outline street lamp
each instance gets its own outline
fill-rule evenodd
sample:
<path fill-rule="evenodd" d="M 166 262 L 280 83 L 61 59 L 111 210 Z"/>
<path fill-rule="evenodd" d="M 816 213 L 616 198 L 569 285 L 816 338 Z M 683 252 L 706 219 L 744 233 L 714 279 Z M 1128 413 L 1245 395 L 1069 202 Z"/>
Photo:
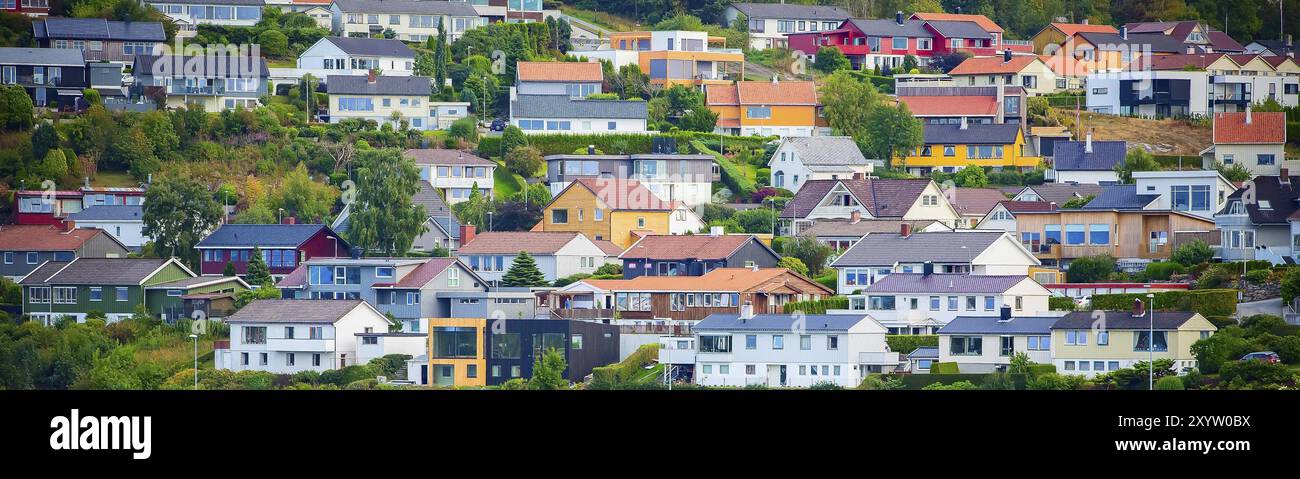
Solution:
<path fill-rule="evenodd" d="M 1154 302 L 1154 294 L 1148 292 L 1147 296 L 1148 300 L 1149 332 L 1148 340 L 1149 362 L 1149 390 L 1154 390 Z"/>
<path fill-rule="evenodd" d="M 488 230 L 489 232 L 493 230 L 493 220 L 494 212 L 491 211 L 487 212 L 487 213 L 489 220 Z"/>
<path fill-rule="evenodd" d="M 198 374 L 197 351 L 197 343 L 198 335 L 193 333 L 189 335 L 193 342 L 193 353 L 194 369 L 193 378 L 194 390 L 198 390 Z"/>

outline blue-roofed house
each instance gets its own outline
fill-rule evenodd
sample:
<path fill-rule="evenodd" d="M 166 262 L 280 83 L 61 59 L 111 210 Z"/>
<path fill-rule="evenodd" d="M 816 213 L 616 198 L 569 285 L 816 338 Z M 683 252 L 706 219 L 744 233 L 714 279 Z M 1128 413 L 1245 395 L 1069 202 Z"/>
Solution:
<path fill-rule="evenodd" d="M 1057 141 L 1054 146 L 1053 166 L 1048 175 L 1054 174 L 1054 181 L 1060 183 L 1101 184 L 1108 182 L 1113 183 L 1120 179 L 1113 168 L 1124 161 L 1127 151 L 1126 141 L 1093 141 L 1090 132 L 1084 141 Z"/>
<path fill-rule="evenodd" d="M 1135 184 L 1114 184 L 1112 185 L 1103 185 L 1101 192 L 1081 208 L 1088 210 L 1141 210 L 1154 208 L 1160 198 L 1159 194 L 1141 194 Z"/>
<path fill-rule="evenodd" d="M 908 371 L 915 374 L 922 374 L 929 373 L 934 363 L 939 361 L 939 347 L 923 346 L 915 349 L 906 356 L 908 364 Z"/>
<path fill-rule="evenodd" d="M 137 54 L 154 55 L 167 39 L 162 22 L 135 22 L 117 21 L 98 18 L 79 18 L 49 17 L 32 21 L 33 38 L 41 48 L 76 49 L 81 51 L 86 61 L 106 61 L 129 65 Z"/>
<path fill-rule="evenodd" d="M 101 229 L 111 234 L 124 245 L 135 251 L 140 251 L 144 244 L 152 240 L 143 234 L 143 205 L 98 205 L 86 208 L 79 212 L 73 213 L 67 217 L 67 221 L 73 222 L 77 227 Z"/>
<path fill-rule="evenodd" d="M 830 383 L 846 387 L 856 387 L 867 374 L 896 371 L 902 366 L 902 359 L 899 353 L 891 351 L 885 339 L 886 328 L 870 316 L 863 314 L 798 315 L 778 314 L 752 314 L 752 307 L 742 307 L 739 314 L 711 314 L 693 326 L 697 346 L 694 369 L 694 383 L 711 386 L 730 386 L 763 385 L 771 387 L 808 387 L 822 383 Z"/>
<path fill-rule="evenodd" d="M 938 331 L 939 339 L 939 362 L 956 362 L 961 373 L 989 373 L 997 371 L 1005 372 L 1012 358 L 1019 353 L 1025 353 L 1034 363 L 1047 364 L 1052 363 L 1051 346 L 1051 329 L 1061 315 L 1027 316 L 1012 316 L 1011 307 L 1003 306 L 998 316 L 958 316 Z"/>
<path fill-rule="evenodd" d="M 232 263 L 237 273 L 241 275 L 246 274 L 249 261 L 254 248 L 260 248 L 272 276 L 277 279 L 289 274 L 301 263 L 313 258 L 322 257 L 328 258 L 349 256 L 351 246 L 341 235 L 325 224 L 224 224 L 196 245 L 201 255 L 200 275 L 221 275 L 227 263 Z"/>
<path fill-rule="evenodd" d="M 934 273 L 934 266 L 927 262 L 920 273 L 892 273 L 863 288 L 861 293 L 850 295 L 848 314 L 868 314 L 888 328 L 890 334 L 932 334 L 958 316 L 976 316 L 997 317 L 1003 305 L 1011 306 L 1014 315 L 1034 315 L 1049 311 L 1048 300 L 1051 292 L 1026 275 L 1002 275 Z"/>

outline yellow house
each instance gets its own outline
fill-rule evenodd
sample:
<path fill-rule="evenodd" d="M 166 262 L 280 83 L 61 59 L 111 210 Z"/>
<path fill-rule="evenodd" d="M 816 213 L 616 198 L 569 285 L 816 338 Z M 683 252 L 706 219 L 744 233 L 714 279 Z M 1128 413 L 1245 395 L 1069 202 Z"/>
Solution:
<path fill-rule="evenodd" d="M 1014 168 L 1024 170 L 1036 168 L 1041 162 L 1041 157 L 1026 154 L 1025 137 L 1018 124 L 971 124 L 962 120 L 962 124 L 924 124 L 924 145 L 918 149 L 897 157 L 894 162 L 914 175 L 927 176 L 933 171 L 953 172 L 970 165 L 985 167 Z"/>
<path fill-rule="evenodd" d="M 1190 352 L 1192 344 L 1213 334 L 1218 329 L 1198 312 L 1141 312 L 1135 311 L 1084 311 L 1068 313 L 1051 327 L 1051 349 L 1053 361 L 1058 373 L 1091 376 L 1133 366 L 1137 362 L 1153 359 L 1172 359 L 1174 369 L 1181 371 L 1197 367 L 1196 357 Z M 1154 344 L 1154 350 L 1148 350 L 1148 343 Z"/>
<path fill-rule="evenodd" d="M 638 181 L 608 178 L 581 178 L 575 180 L 563 190 L 544 208 L 543 218 L 533 230 L 544 231 L 580 232 L 595 241 L 608 240 L 625 249 L 629 247 L 642 236 L 651 234 L 664 235 L 684 232 L 674 230 L 673 223 L 679 214 L 685 219 L 684 205 L 662 200 Z"/>
<path fill-rule="evenodd" d="M 1033 36 L 1031 40 L 1034 48 L 1033 53 L 1051 56 L 1059 47 L 1079 33 L 1088 32 L 1118 34 L 1118 30 L 1111 25 L 1093 24 L 1051 23 Z"/>
<path fill-rule="evenodd" d="M 485 346 L 486 342 L 485 333 L 487 320 L 479 318 L 429 318 L 428 360 L 428 383 L 432 385 L 445 386 L 486 386 L 487 371 Z"/>
<path fill-rule="evenodd" d="M 739 81 L 732 85 L 721 85 L 711 84 L 706 86 L 706 105 L 719 115 L 715 133 L 748 136 L 752 135 L 771 136 L 813 136 L 819 126 L 817 91 L 812 81 L 791 81 L 781 82 L 774 79 L 770 81 Z"/>
<path fill-rule="evenodd" d="M 679 84 L 689 86 L 712 84 L 725 85 L 742 76 L 743 71 L 744 55 L 740 49 L 725 49 L 725 37 L 711 36 L 705 31 L 633 31 L 629 32 L 614 32 L 609 35 L 611 50 L 583 52 L 584 57 L 613 60 L 616 67 L 621 67 L 628 53 L 635 53 L 635 61 L 643 72 L 649 75 L 651 84 L 667 87 Z"/>

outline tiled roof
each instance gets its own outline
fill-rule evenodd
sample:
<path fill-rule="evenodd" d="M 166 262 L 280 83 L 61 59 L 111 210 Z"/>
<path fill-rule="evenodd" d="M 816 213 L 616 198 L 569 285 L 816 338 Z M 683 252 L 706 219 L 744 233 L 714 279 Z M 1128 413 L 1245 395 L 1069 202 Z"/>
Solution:
<path fill-rule="evenodd" d="M 214 284 L 225 282 L 234 282 L 246 287 L 249 285 L 237 276 L 232 276 L 228 277 L 222 276 L 195 276 L 151 285 L 148 289 L 185 289 L 199 285 Z"/>
<path fill-rule="evenodd" d="M 1111 171 L 1115 165 L 1124 161 L 1127 152 L 1126 141 L 1101 141 L 1093 140 L 1091 144 L 1091 152 L 1086 151 L 1086 141 L 1059 141 L 1054 144 L 1054 168 L 1058 171 Z"/>
<path fill-rule="evenodd" d="M 815 84 L 810 81 L 782 81 L 778 82 L 764 81 L 738 81 L 733 85 L 708 85 L 706 96 L 706 104 L 714 105 L 816 105 L 818 100 Z M 724 90 L 735 90 L 730 92 Z"/>
<path fill-rule="evenodd" d="M 638 181 L 613 178 L 580 178 L 571 183 L 570 188 L 579 185 L 588 189 L 602 202 L 612 210 L 630 210 L 665 211 L 674 209 L 674 205 L 661 199 Z"/>
<path fill-rule="evenodd" d="M 1189 67 L 1204 68 L 1224 57 L 1224 53 L 1192 54 L 1181 53 L 1170 55 L 1158 55 L 1141 57 L 1130 64 L 1126 69 L 1135 71 L 1146 70 L 1178 71 Z"/>
<path fill-rule="evenodd" d="M 899 100 L 908 107 L 909 111 L 915 116 L 995 116 L 998 108 L 996 96 L 899 96 Z"/>
<path fill-rule="evenodd" d="M 1150 328 L 1154 322 L 1154 329 L 1163 330 L 1175 330 L 1196 316 L 1196 312 L 1179 312 L 1165 311 L 1147 312 L 1144 316 L 1134 317 L 1132 311 L 1078 311 L 1069 313 L 1055 322 L 1051 329 L 1091 329 L 1099 319 L 1104 318 L 1106 329 L 1117 330 L 1142 330 Z M 1102 313 L 1102 317 L 1097 317 L 1097 313 Z"/>
<path fill-rule="evenodd" d="M 352 37 L 325 37 L 324 39 L 346 53 L 354 55 L 361 55 L 408 58 L 414 58 L 414 53 L 404 42 L 394 39 L 366 38 Z"/>
<path fill-rule="evenodd" d="M 1123 38 L 1118 34 L 1090 32 L 1079 33 L 1075 38 L 1082 38 L 1093 45 L 1117 49 L 1122 48 L 1144 48 L 1149 47 L 1153 53 L 1186 53 L 1187 48 L 1182 41 L 1160 34 L 1137 34 L 1130 31 L 1128 38 Z"/>
<path fill-rule="evenodd" d="M 542 118 L 577 119 L 648 119 L 648 102 L 637 100 L 598 100 L 574 99 L 564 95 L 517 95 L 516 100 L 512 102 L 512 117 L 534 119 Z"/>
<path fill-rule="evenodd" d="M 728 84 L 709 84 L 705 86 L 706 90 L 706 104 L 711 105 L 739 105 L 739 100 L 737 94 L 737 90 L 734 85 Z"/>
<path fill-rule="evenodd" d="M 224 56 L 224 65 L 209 59 L 222 57 L 201 57 L 174 55 L 136 55 L 134 61 L 134 72 L 137 77 L 150 75 L 154 72 L 170 72 L 170 76 L 179 76 L 183 74 L 190 76 L 200 74 L 206 78 L 260 78 L 269 76 L 269 70 L 264 58 L 254 57 Z M 174 68 L 178 66 L 201 64 L 206 65 L 210 63 L 215 64 L 215 70 L 211 71 L 205 67 L 203 71 L 195 72 Z M 155 65 L 159 62 L 171 62 L 170 68 L 162 68 Z"/>
<path fill-rule="evenodd" d="M 440 165 L 454 165 L 497 166 L 496 162 L 482 158 L 465 151 L 450 149 L 409 149 L 404 152 L 403 156 L 410 158 L 417 164 Z"/>
<path fill-rule="evenodd" d="M 313 224 L 224 224 L 197 244 L 196 248 L 235 247 L 289 248 L 299 246 L 323 229 L 328 229 L 327 225 Z"/>
<path fill-rule="evenodd" d="M 426 181 L 419 181 L 419 191 L 413 195 L 411 200 L 413 205 L 423 206 L 426 215 L 430 216 L 439 215 L 444 216 L 450 210 L 442 197 L 435 188 Z"/>
<path fill-rule="evenodd" d="M 1242 112 L 1224 113 L 1214 113 L 1213 124 L 1213 140 L 1215 144 L 1281 144 L 1286 142 L 1286 114 L 1282 112 L 1257 112 L 1251 111 L 1251 124 L 1245 124 L 1246 113 Z"/>
<path fill-rule="evenodd" d="M 0 47 L 0 63 L 7 65 L 69 66 L 74 67 L 84 67 L 86 63 L 81 50 L 68 48 L 61 49 L 47 48 Z"/>
<path fill-rule="evenodd" d="M 863 321 L 870 321 L 869 317 L 865 315 L 833 314 L 802 315 L 780 314 L 757 314 L 750 318 L 742 320 L 738 314 L 726 314 L 714 313 L 693 325 L 692 329 L 704 331 L 792 331 L 796 325 L 806 331 L 846 331 Z"/>
<path fill-rule="evenodd" d="M 870 163 L 863 155 L 855 142 L 851 137 L 843 136 L 819 136 L 815 137 L 787 137 L 782 140 L 782 147 L 791 149 L 797 153 L 798 160 L 806 166 L 818 165 L 825 166 L 863 165 Z"/>
<path fill-rule="evenodd" d="M 924 125 L 924 144 L 994 144 L 1009 145 L 1014 144 L 1021 127 L 1015 123 L 993 124 L 984 124 L 968 123 L 964 129 L 960 125 L 940 124 L 930 124 Z"/>
<path fill-rule="evenodd" d="M 843 184 L 875 218 L 902 217 L 932 181 L 928 179 L 888 179 L 868 178 L 860 180 L 808 180 L 787 204 L 779 216 L 783 218 L 802 218 L 807 216 L 836 184 Z"/>
<path fill-rule="evenodd" d="M 251 302 L 223 320 L 228 323 L 334 323 L 346 316 L 350 312 L 364 304 L 362 300 L 281 299 L 264 299 Z"/>
<path fill-rule="evenodd" d="M 932 293 L 949 293 L 954 294 L 977 293 L 1002 293 L 1029 278 L 1023 275 L 983 275 L 935 273 L 928 275 L 921 273 L 892 273 L 878 280 L 873 284 L 863 289 L 866 294 L 883 293 L 909 294 Z"/>
<path fill-rule="evenodd" d="M 608 240 L 592 240 L 594 244 L 604 252 L 608 256 L 616 257 L 620 255 L 624 252 L 624 249 L 616 244 Z"/>
<path fill-rule="evenodd" d="M 458 263 L 458 259 L 454 258 L 431 258 L 400 279 L 393 287 L 399 289 L 417 289 L 423 287 L 439 275 L 449 267 Z"/>
<path fill-rule="evenodd" d="M 958 187 L 949 198 L 951 204 L 958 213 L 964 216 L 984 216 L 1000 202 L 1004 201 L 1008 198 L 1000 190 L 991 188 L 970 188 Z"/>
<path fill-rule="evenodd" d="M 520 81 L 535 82 L 599 82 L 603 81 L 603 74 L 601 64 L 593 62 L 519 62 L 517 68 L 518 77 Z"/>
<path fill-rule="evenodd" d="M 576 239 L 582 233 L 572 232 L 483 232 L 477 234 L 471 241 L 460 246 L 456 254 L 502 254 L 515 255 L 522 251 L 526 252 L 532 255 L 552 255 Z"/>
<path fill-rule="evenodd" d="M 1117 29 L 1111 25 L 1097 24 L 1085 24 L 1063 23 L 1051 23 L 1050 25 L 1063 33 L 1067 36 L 1072 36 L 1078 33 L 1085 32 L 1118 33 Z"/>
<path fill-rule="evenodd" d="M 931 20 L 926 22 L 927 24 L 945 38 L 986 39 L 992 38 L 988 30 L 977 23 L 972 21 L 948 20 Z"/>
<path fill-rule="evenodd" d="M 307 277 L 308 265 L 304 263 L 300 263 L 293 271 L 283 277 L 280 281 L 274 285 L 278 288 L 301 288 L 307 284 Z"/>
<path fill-rule="evenodd" d="M 819 219 L 810 227 L 802 229 L 800 233 L 815 237 L 846 236 L 860 237 L 870 233 L 900 233 L 902 223 L 910 224 L 913 231 L 921 231 L 938 222 L 934 220 L 916 220 L 868 219 L 864 218 L 855 223 L 847 219 Z"/>
<path fill-rule="evenodd" d="M 773 19 L 839 20 L 851 18 L 850 14 L 842 8 L 833 6 L 805 5 L 778 3 L 731 3 L 732 6 L 750 18 Z"/>
<path fill-rule="evenodd" d="M 1048 212 L 1057 210 L 1057 205 L 1046 201 L 1014 201 L 1008 200 L 999 203 L 1008 211 L 1014 214 L 1024 212 Z"/>
<path fill-rule="evenodd" d="M 921 263 L 927 261 L 938 263 L 969 263 L 1002 238 L 1005 232 L 977 230 L 979 231 L 962 231 L 914 232 L 905 237 L 897 233 L 874 233 L 866 235 L 834 261 L 833 266 L 840 267 L 893 265 L 897 263 Z"/>
<path fill-rule="evenodd" d="M 915 12 L 911 18 L 926 20 L 951 21 L 967 21 L 975 23 L 988 32 L 1003 32 L 1003 29 L 985 15 L 972 14 L 939 13 L 933 12 Z"/>
<path fill-rule="evenodd" d="M 78 284 L 101 285 L 138 285 L 170 260 L 155 258 L 78 258 L 68 263 L 51 276 L 40 277 L 45 273 L 39 270 L 23 279 L 22 284 Z"/>
<path fill-rule="evenodd" d="M 429 96 L 432 90 L 432 84 L 429 77 L 417 76 L 378 76 L 372 84 L 367 76 L 357 75 L 329 75 L 326 81 L 328 94 L 376 95 Z"/>
<path fill-rule="evenodd" d="M 1001 335 L 1032 334 L 1050 334 L 1051 327 L 1062 317 L 1056 316 L 1027 316 L 1013 317 L 1008 321 L 1001 321 L 999 316 L 958 316 L 945 325 L 937 333 L 941 335 L 948 334 L 978 334 Z"/>
<path fill-rule="evenodd" d="M 950 75 L 1010 74 L 1017 73 L 1039 60 L 1037 56 L 1031 55 L 1013 55 L 1009 61 L 1005 61 L 1003 56 L 976 57 L 968 58 L 949 72 Z"/>
<path fill-rule="evenodd" d="M 1072 77 L 1083 77 L 1089 75 L 1092 71 L 1092 64 L 1061 53 L 1051 55 L 1040 55 L 1039 59 L 1045 63 L 1053 72 L 1059 76 Z"/>
<path fill-rule="evenodd" d="M 1 225 L 0 230 L 0 250 L 11 251 L 74 251 L 82 247 L 84 243 L 101 234 L 106 234 L 103 230 L 92 228 L 77 228 L 69 232 L 65 232 L 61 229 L 54 226 L 44 225 Z"/>
<path fill-rule="evenodd" d="M 718 260 L 725 259 L 749 242 L 758 241 L 753 235 L 700 235 L 648 235 L 634 244 L 619 257 L 623 259 L 682 260 L 692 259 L 701 260 Z"/>
<path fill-rule="evenodd" d="M 1240 188 L 1228 197 L 1233 200 L 1240 200 L 1248 192 L 1253 192 L 1256 202 L 1242 201 L 1252 223 L 1257 224 L 1285 224 L 1294 213 L 1300 212 L 1300 180 L 1300 176 L 1289 175 L 1289 184 L 1282 184 L 1279 180 L 1280 176 L 1257 176 L 1252 180 L 1254 188 Z M 1268 202 L 1269 209 L 1260 209 L 1260 202 Z M 1225 209 L 1231 206 L 1225 205 Z"/>
<path fill-rule="evenodd" d="M 1101 193 L 1097 194 L 1093 200 L 1083 206 L 1083 209 L 1092 210 L 1098 209 L 1115 210 L 1131 210 L 1142 209 L 1159 199 L 1160 195 L 1150 195 L 1138 194 L 1136 185 L 1129 184 L 1103 186 Z"/>
<path fill-rule="evenodd" d="M 143 205 L 94 205 L 79 212 L 68 215 L 68 219 L 75 221 L 142 221 Z"/>
<path fill-rule="evenodd" d="M 905 357 L 909 359 L 938 359 L 940 354 L 938 347 L 927 346 L 923 346 L 915 349 Z"/>
<path fill-rule="evenodd" d="M 901 25 L 892 19 L 855 19 L 849 19 L 849 23 L 864 34 L 870 36 L 921 38 L 933 38 L 932 34 L 924 28 L 925 22 L 916 20 L 907 20 Z"/>
<path fill-rule="evenodd" d="M 1207 36 L 1212 48 L 1217 52 L 1244 52 L 1245 48 L 1240 43 L 1224 32 L 1216 30 L 1208 31 Z"/>
<path fill-rule="evenodd" d="M 1282 63 L 1286 62 L 1290 62 L 1296 64 L 1295 59 L 1287 56 L 1279 55 L 1273 55 L 1271 56 L 1261 56 L 1261 60 L 1262 59 L 1276 70 Z"/>

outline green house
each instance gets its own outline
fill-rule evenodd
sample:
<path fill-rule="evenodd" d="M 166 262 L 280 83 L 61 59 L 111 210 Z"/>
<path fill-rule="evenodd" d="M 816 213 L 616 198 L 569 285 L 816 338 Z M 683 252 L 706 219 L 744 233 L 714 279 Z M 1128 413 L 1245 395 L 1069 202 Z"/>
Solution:
<path fill-rule="evenodd" d="M 110 322 L 130 317 L 141 304 L 154 315 L 169 321 L 181 317 L 188 317 L 190 312 L 186 310 L 186 296 L 205 299 L 222 294 L 232 295 L 249 287 L 236 277 L 198 277 L 175 258 L 163 259 L 133 258 L 77 258 L 71 261 L 47 261 L 18 282 L 22 288 L 24 314 L 47 325 L 61 317 L 71 317 L 82 323 L 90 312 L 102 312 Z"/>

